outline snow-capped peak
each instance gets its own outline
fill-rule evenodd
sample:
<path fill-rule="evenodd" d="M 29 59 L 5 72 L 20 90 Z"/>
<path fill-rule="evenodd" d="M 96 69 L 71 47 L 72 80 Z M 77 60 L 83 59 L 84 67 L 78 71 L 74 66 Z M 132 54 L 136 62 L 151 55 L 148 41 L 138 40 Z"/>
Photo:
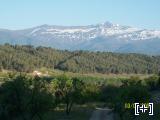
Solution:
<path fill-rule="evenodd" d="M 101 24 L 85 26 L 53 26 L 45 25 L 39 26 L 34 29 L 33 28 L 29 35 L 38 36 L 42 36 L 46 35 L 51 37 L 65 38 L 73 41 L 80 41 L 89 40 L 100 36 L 109 37 L 114 37 L 115 39 L 134 40 L 145 40 L 153 38 L 160 38 L 160 31 L 150 30 L 139 29 L 137 28 L 126 26 L 122 26 L 118 24 L 114 24 L 110 22 L 106 21 L 108 22 L 101 23 Z"/>
<path fill-rule="evenodd" d="M 104 27 L 110 28 L 114 26 L 114 24 L 110 22 L 107 21 L 100 24 L 100 25 Z"/>

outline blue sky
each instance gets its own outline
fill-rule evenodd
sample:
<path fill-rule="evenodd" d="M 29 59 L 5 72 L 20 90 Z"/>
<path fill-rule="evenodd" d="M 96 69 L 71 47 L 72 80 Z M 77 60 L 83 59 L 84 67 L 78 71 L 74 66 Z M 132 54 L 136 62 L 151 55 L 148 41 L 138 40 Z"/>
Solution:
<path fill-rule="evenodd" d="M 160 29 L 160 0 L 0 0 L 0 28 L 13 29 L 22 29 L 44 24 L 55 25 L 83 25 L 94 24 L 109 21 L 120 24 L 149 29 Z"/>

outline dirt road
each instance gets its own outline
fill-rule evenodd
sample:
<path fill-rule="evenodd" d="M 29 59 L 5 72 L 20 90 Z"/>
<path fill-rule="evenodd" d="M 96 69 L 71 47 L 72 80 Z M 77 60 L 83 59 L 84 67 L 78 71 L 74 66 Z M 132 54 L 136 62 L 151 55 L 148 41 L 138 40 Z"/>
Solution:
<path fill-rule="evenodd" d="M 114 115 L 111 109 L 107 108 L 96 108 L 96 109 L 93 113 L 90 119 L 91 120 L 114 120 Z"/>

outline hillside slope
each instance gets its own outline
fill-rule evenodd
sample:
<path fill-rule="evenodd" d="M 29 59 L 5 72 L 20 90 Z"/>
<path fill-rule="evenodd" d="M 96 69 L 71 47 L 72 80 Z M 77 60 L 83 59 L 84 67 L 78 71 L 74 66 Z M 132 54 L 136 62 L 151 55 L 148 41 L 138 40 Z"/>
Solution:
<path fill-rule="evenodd" d="M 158 67 L 160 64 L 160 56 L 149 56 L 141 54 L 124 54 L 118 53 L 104 52 L 100 52 L 78 51 L 72 51 L 74 52 L 52 49 L 54 48 L 41 47 L 25 46 L 11 45 L 8 44 L 4 45 L 0 45 L 0 69 L 4 69 L 20 71 L 31 72 L 36 69 L 44 67 L 52 69 L 59 69 L 65 71 L 77 72 L 84 73 L 96 73 L 94 72 L 101 73 L 153 73 L 157 73 L 158 71 Z"/>

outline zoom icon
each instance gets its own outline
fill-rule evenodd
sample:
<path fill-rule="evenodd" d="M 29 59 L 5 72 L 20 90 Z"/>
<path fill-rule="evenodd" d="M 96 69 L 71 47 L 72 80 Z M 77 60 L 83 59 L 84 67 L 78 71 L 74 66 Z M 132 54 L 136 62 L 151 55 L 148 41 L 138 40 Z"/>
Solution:
<path fill-rule="evenodd" d="M 144 104 L 142 103 L 137 103 L 133 104 L 135 105 L 135 115 L 139 115 L 140 113 L 144 113 L 148 112 L 149 115 L 153 115 L 153 103 Z"/>

